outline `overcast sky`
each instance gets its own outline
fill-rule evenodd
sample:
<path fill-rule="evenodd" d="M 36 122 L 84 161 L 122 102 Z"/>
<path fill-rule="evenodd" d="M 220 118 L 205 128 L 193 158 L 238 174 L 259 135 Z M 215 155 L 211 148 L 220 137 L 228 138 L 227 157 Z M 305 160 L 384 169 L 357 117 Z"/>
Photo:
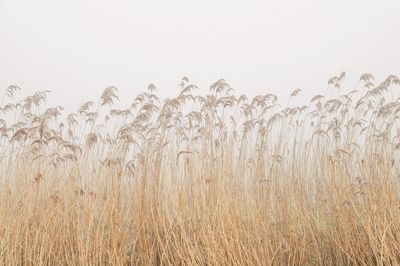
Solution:
<path fill-rule="evenodd" d="M 130 101 L 150 83 L 156 84 L 160 96 L 171 97 L 177 93 L 177 85 L 183 76 L 187 76 L 195 83 L 204 88 L 220 78 L 225 78 L 238 93 L 255 94 L 275 93 L 283 97 L 299 87 L 307 97 L 325 91 L 328 78 L 345 70 L 348 75 L 347 84 L 354 85 L 362 73 L 371 72 L 380 80 L 391 74 L 400 75 L 400 1 L 339 0 L 333 1 L 232 1 L 203 0 L 199 1 L 179 0 L 159 1 L 87 0 L 0 0 L 0 89 L 14 83 L 23 88 L 26 94 L 36 90 L 47 89 L 51 90 L 50 104 L 59 104 L 75 108 L 83 101 L 97 99 L 102 90 L 110 84 L 119 88 L 119 96 Z"/>

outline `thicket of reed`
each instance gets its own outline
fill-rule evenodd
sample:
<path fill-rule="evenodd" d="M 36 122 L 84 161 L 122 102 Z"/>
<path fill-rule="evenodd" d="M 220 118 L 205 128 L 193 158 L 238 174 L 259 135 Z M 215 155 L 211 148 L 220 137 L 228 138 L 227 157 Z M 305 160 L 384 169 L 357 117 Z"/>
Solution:
<path fill-rule="evenodd" d="M 280 105 L 275 94 L 259 95 L 250 100 L 244 95 L 237 96 L 225 80 L 220 80 L 211 85 L 209 95 L 196 95 L 196 87 L 186 78 L 182 79 L 179 96 L 159 101 L 152 84 L 126 109 L 113 109 L 117 91 L 114 87 L 106 88 L 98 101 L 84 103 L 75 114 L 64 115 L 62 106 L 47 108 L 45 102 L 48 91 L 40 91 L 20 101 L 13 101 L 18 86 L 7 87 L 0 106 L 0 264 L 63 265 L 150 265 L 158 264 L 189 265 L 267 265 L 271 264 L 314 265 L 381 265 L 400 264 L 400 138 L 399 121 L 400 115 L 399 78 L 393 75 L 376 85 L 371 74 L 362 75 L 355 91 L 348 92 L 340 85 L 345 77 L 344 73 L 330 79 L 326 95 L 315 95 L 307 106 L 293 107 L 300 90 L 292 92 L 289 102 Z"/>

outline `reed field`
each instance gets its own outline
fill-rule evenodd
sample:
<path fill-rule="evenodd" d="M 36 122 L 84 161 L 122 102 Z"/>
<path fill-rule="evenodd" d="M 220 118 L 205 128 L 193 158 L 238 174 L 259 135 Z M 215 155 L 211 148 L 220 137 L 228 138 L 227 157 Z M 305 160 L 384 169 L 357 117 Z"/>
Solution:
<path fill-rule="evenodd" d="M 400 265 L 400 78 L 392 75 L 381 81 L 375 80 L 372 74 L 363 74 L 351 88 L 341 86 L 346 75 L 342 73 L 328 80 L 327 87 L 302 105 L 298 103 L 300 90 L 293 91 L 288 101 L 280 101 L 276 95 L 268 94 L 255 96 L 237 95 L 224 79 L 212 83 L 207 93 L 203 93 L 185 77 L 180 82 L 175 99 L 159 99 L 154 85 L 150 84 L 143 94 L 132 95 L 132 104 L 124 109 L 115 109 L 118 93 L 115 87 L 107 87 L 94 101 L 82 104 L 75 113 L 66 114 L 61 106 L 49 107 L 45 100 L 49 91 L 39 91 L 27 98 L 16 84 L 6 88 L 0 99 L 0 265 Z"/>

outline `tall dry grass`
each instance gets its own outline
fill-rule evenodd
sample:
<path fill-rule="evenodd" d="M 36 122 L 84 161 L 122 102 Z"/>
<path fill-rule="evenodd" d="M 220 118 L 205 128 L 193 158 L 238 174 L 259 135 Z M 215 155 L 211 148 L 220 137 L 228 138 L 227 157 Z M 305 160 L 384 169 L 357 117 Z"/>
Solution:
<path fill-rule="evenodd" d="M 1 102 L 0 142 L 0 265 L 169 265 L 393 265 L 400 264 L 400 156 L 399 121 L 400 115 L 399 78 L 391 76 L 376 85 L 371 74 L 362 75 L 355 91 L 348 92 L 340 85 L 345 77 L 343 73 L 330 79 L 327 94 L 314 96 L 307 106 L 294 107 L 299 90 L 293 92 L 289 102 L 281 105 L 274 94 L 259 95 L 250 100 L 244 95 L 238 96 L 223 79 L 211 85 L 209 95 L 197 95 L 197 87 L 184 77 L 178 97 L 160 102 L 152 84 L 125 109 L 113 109 L 113 102 L 118 99 L 115 87 L 106 88 L 98 101 L 83 104 L 76 113 L 62 115 L 63 107 L 46 108 L 46 91 L 41 91 L 20 101 L 14 101 L 13 96 L 20 89 L 16 86 L 8 87 Z"/>

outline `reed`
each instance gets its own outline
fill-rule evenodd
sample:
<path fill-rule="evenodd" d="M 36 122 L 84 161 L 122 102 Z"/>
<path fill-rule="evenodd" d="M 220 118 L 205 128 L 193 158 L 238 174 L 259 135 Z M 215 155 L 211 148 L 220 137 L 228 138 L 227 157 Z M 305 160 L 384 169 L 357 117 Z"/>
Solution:
<path fill-rule="evenodd" d="M 174 98 L 162 100 L 157 97 L 155 86 L 151 84 L 146 91 L 138 95 L 126 109 L 114 109 L 114 102 L 118 100 L 116 87 L 106 87 L 98 101 L 84 103 L 75 113 L 65 114 L 62 106 L 48 107 L 46 103 L 47 91 L 40 91 L 19 101 L 13 100 L 20 87 L 12 85 L 5 90 L 0 109 L 0 265 L 283 265 L 400 265 L 400 138 L 399 121 L 400 115 L 399 78 L 393 75 L 376 84 L 371 73 L 362 75 L 355 91 L 347 91 L 341 86 L 345 72 L 329 80 L 327 95 L 315 95 L 306 106 L 295 106 L 300 90 L 293 91 L 288 102 L 281 106 L 277 96 L 271 94 L 259 95 L 249 99 L 244 95 L 237 95 L 225 80 L 219 80 L 211 85 L 207 95 L 197 93 L 197 87 L 184 77 L 179 86 L 180 93 Z"/>

